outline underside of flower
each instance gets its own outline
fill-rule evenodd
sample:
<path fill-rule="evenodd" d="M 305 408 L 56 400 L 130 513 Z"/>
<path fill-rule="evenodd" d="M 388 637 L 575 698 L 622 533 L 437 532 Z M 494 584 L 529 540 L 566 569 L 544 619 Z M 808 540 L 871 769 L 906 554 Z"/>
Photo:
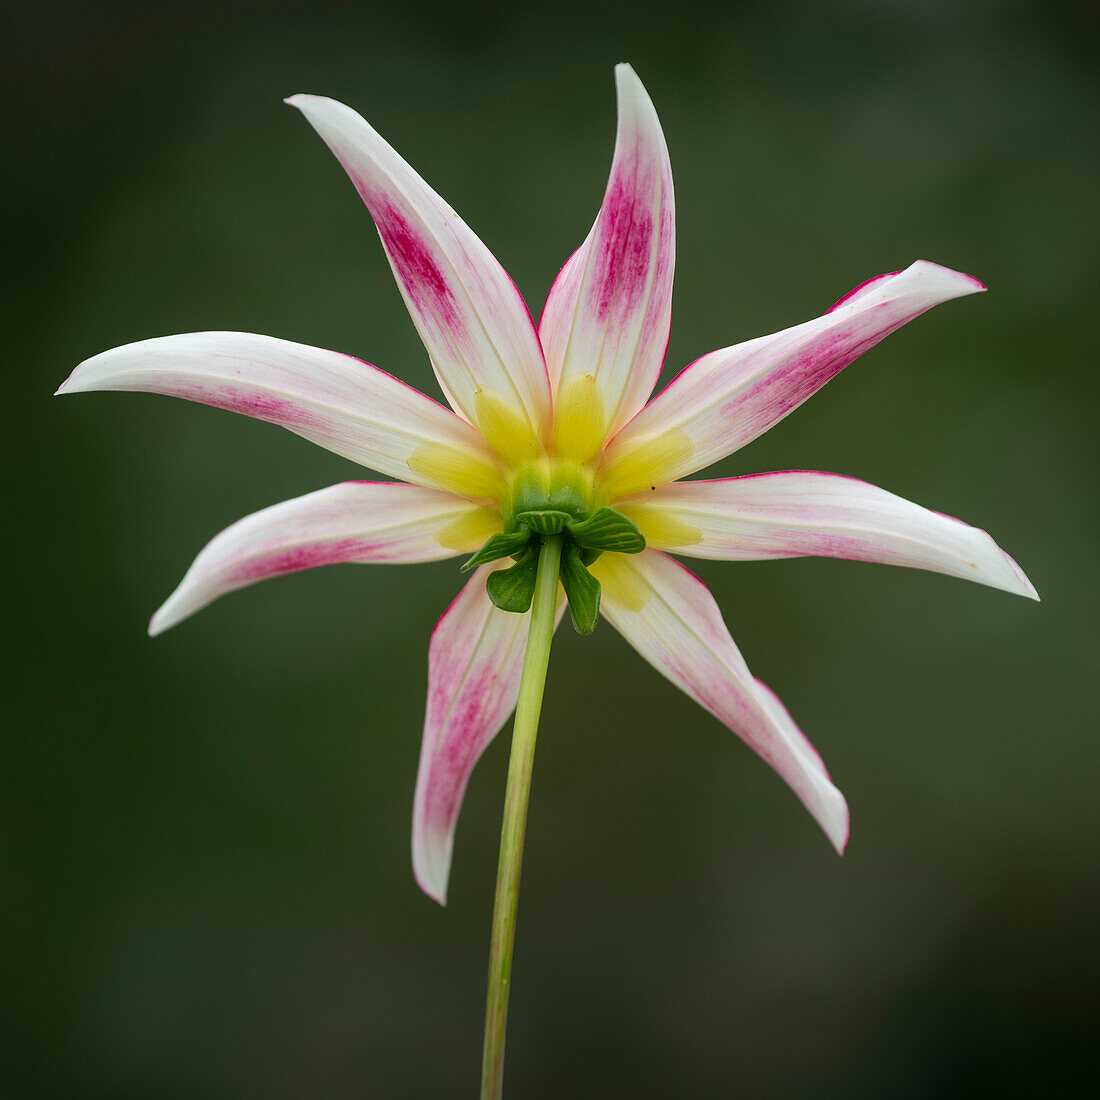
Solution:
<path fill-rule="evenodd" d="M 523 501 L 526 506 L 509 515 L 504 532 L 492 536 L 462 567 L 464 572 L 488 562 L 511 556 L 517 564 L 489 573 L 485 587 L 493 604 L 504 611 L 522 613 L 529 611 L 534 592 L 540 551 L 545 538 L 556 538 L 561 544 L 560 580 L 568 602 L 573 625 L 580 634 L 592 633 L 598 619 L 601 591 L 599 581 L 587 570 L 604 553 L 638 554 L 645 549 L 645 539 L 636 524 L 616 509 L 604 507 L 591 516 L 583 507 L 564 511 L 553 497 Z"/>
<path fill-rule="evenodd" d="M 412 389 L 384 370 L 352 356 L 251 333 L 198 332 L 141 341 L 86 359 L 58 391 L 141 390 L 177 396 L 266 420 L 395 481 L 347 481 L 247 516 L 212 539 L 150 622 L 150 633 L 159 634 L 227 593 L 271 577 L 338 562 L 409 563 L 464 557 L 472 576 L 434 630 L 429 647 L 428 696 L 413 814 L 413 863 L 417 881 L 430 896 L 444 902 L 459 811 L 473 766 L 515 709 L 530 624 L 559 581 L 577 631 L 588 633 L 602 615 L 643 658 L 739 736 L 786 781 L 840 852 L 848 839 L 848 806 L 815 751 L 776 696 L 750 672 L 707 588 L 670 554 L 722 560 L 771 559 L 812 555 L 929 569 L 1037 599 L 1023 571 L 984 531 L 847 476 L 798 470 L 708 480 L 682 481 L 752 443 L 878 342 L 938 304 L 986 289 L 977 279 L 924 260 L 868 280 L 812 320 L 707 353 L 686 367 L 654 397 L 670 333 L 675 246 L 674 194 L 669 154 L 653 104 L 631 67 L 617 66 L 618 122 L 611 172 L 592 230 L 560 269 L 536 324 L 516 286 L 476 234 L 356 111 L 330 99 L 302 94 L 291 99 L 339 160 L 366 206 L 447 405 Z M 559 597 L 546 621 L 551 631 L 563 611 Z"/>
<path fill-rule="evenodd" d="M 582 634 L 591 633 L 598 621 L 601 586 L 587 569 L 604 553 L 640 554 L 647 542 L 637 525 L 621 511 L 601 503 L 599 460 L 606 428 L 599 387 L 592 375 L 576 375 L 569 379 L 556 410 L 548 448 L 519 417 L 508 415 L 500 402 L 479 393 L 475 400 L 481 433 L 503 467 L 504 489 L 501 502 L 501 530 L 490 537 L 462 567 L 466 572 L 486 563 L 510 557 L 516 564 L 490 573 L 485 585 L 493 605 L 507 612 L 526 613 L 531 607 L 541 546 L 547 537 L 561 540 L 560 577 L 575 629 Z"/>
<path fill-rule="evenodd" d="M 474 574 L 435 626 L 429 646 L 427 703 L 413 811 L 412 852 L 415 879 L 429 896 L 445 904 L 456 822 L 477 759 L 515 711 L 493 928 L 482 1096 L 500 1097 L 512 941 L 532 761 L 551 642 L 562 613 L 561 586 L 577 632 L 590 634 L 601 614 L 643 658 L 736 734 L 786 781 L 840 853 L 848 842 L 848 807 L 821 759 L 776 695 L 751 673 L 706 586 L 669 554 L 735 560 L 818 555 L 931 569 L 1037 599 L 1023 571 L 983 531 L 852 478 L 797 470 L 695 482 L 682 480 L 750 444 L 883 338 L 941 302 L 986 289 L 973 277 L 925 261 L 867 280 L 814 320 L 706 354 L 685 368 L 651 401 L 670 335 L 675 236 L 673 183 L 668 151 L 652 101 L 628 64 L 616 67 L 619 115 L 613 163 L 600 210 L 588 236 L 560 269 L 536 326 L 514 282 L 471 229 L 355 111 L 330 99 L 305 95 L 290 98 L 335 154 L 367 207 L 449 409 L 369 363 L 331 351 L 246 333 L 205 332 L 141 341 L 85 360 L 58 392 L 129 388 L 179 396 L 270 421 L 396 481 L 343 483 L 247 516 L 209 542 L 149 625 L 158 634 L 228 592 L 277 575 L 337 562 L 424 562 L 473 553 L 461 568 Z"/>

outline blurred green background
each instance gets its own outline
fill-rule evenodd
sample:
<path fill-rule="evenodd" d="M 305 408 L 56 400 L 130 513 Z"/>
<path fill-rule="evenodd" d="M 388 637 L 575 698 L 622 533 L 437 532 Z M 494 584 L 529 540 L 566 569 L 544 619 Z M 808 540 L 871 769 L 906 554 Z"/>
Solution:
<path fill-rule="evenodd" d="M 700 5 L 216 2 L 123 5 L 58 1 L 6 9 L 4 127 L 9 479 L 6 741 L 0 1094 L 13 1097 L 464 1097 L 476 1092 L 488 927 L 508 744 L 503 735 L 475 771 L 459 826 L 449 907 L 440 910 L 414 887 L 407 842 L 432 625 L 461 583 L 454 563 L 408 568 L 338 566 L 261 585 L 228 598 L 154 642 L 143 625 L 208 538 L 244 513 L 359 474 L 349 463 L 270 426 L 165 398 L 125 394 L 49 397 L 78 360 L 129 340 L 206 328 L 251 330 L 356 353 L 434 394 L 434 381 L 365 211 L 332 156 L 282 97 L 300 91 L 332 95 L 358 108 L 465 217 L 510 271 L 536 314 L 560 263 L 585 235 L 603 192 L 614 133 L 613 63 L 629 59 L 647 85 L 667 133 L 678 190 L 678 275 L 668 376 L 702 352 L 815 317 L 858 281 L 924 257 L 979 275 L 991 292 L 941 307 L 893 336 L 717 474 L 806 467 L 855 475 L 987 529 L 1031 574 L 1042 605 L 932 574 L 834 561 L 699 564 L 753 670 L 780 692 L 852 805 L 852 845 L 841 861 L 787 789 L 724 728 L 659 678 L 605 625 L 589 641 L 559 632 L 540 737 L 518 937 L 507 1078 L 511 1097 L 1071 1095 L 1095 1075 L 1100 765 L 1096 739 L 1096 290 L 1099 275 L 1096 8 L 1090 4 L 842 0 Z"/>

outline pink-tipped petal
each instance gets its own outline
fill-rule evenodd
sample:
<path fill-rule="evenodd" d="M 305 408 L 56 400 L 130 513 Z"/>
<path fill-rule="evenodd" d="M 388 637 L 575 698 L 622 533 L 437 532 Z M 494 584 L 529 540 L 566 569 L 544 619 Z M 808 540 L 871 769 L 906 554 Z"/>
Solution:
<path fill-rule="evenodd" d="M 286 428 L 327 449 L 381 473 L 417 483 L 434 484 L 431 479 L 410 468 L 407 461 L 422 444 L 446 452 L 462 452 L 489 469 L 492 461 L 479 435 L 466 422 L 440 404 L 375 367 L 351 356 L 261 335 L 232 332 L 201 332 L 140 341 L 104 352 L 81 363 L 59 390 L 59 394 L 97 390 L 134 390 L 176 396 L 251 416 Z"/>
<path fill-rule="evenodd" d="M 833 784 L 819 756 L 772 692 L 749 672 L 708 589 L 686 569 L 662 553 L 648 549 L 638 556 L 606 555 L 591 568 L 603 585 L 601 612 L 645 660 L 732 730 L 785 780 L 813 816 L 838 852 L 843 852 L 848 836 L 848 809 L 843 796 Z"/>
<path fill-rule="evenodd" d="M 850 363 L 901 326 L 939 303 L 986 289 L 977 279 L 926 261 L 917 261 L 904 271 L 866 281 L 819 318 L 776 333 L 707 354 L 688 366 L 613 439 L 606 462 L 650 437 L 678 429 L 693 446 L 682 448 L 682 456 L 666 473 L 669 481 L 706 467 L 745 446 L 794 410 Z"/>
<path fill-rule="evenodd" d="M 698 558 L 748 560 L 812 555 L 898 565 L 934 571 L 1037 599 L 1035 590 L 1017 564 L 984 531 L 853 478 L 821 472 L 789 471 L 724 479 L 671 483 L 621 505 L 640 524 L 650 546 Z"/>
<path fill-rule="evenodd" d="M 149 634 L 158 635 L 225 594 L 269 578 L 329 564 L 349 562 L 370 563 L 417 563 L 451 557 L 474 548 L 473 544 L 456 547 L 448 534 L 476 525 L 476 517 L 489 511 L 446 492 L 395 482 L 347 482 L 283 502 L 243 518 L 217 535 L 199 554 L 180 583 L 150 621 Z"/>
<path fill-rule="evenodd" d="M 555 388 L 562 376 L 580 372 L 597 377 L 610 431 L 627 421 L 642 407 L 652 391 L 661 370 L 669 336 L 675 248 L 674 194 L 668 151 L 655 110 L 641 82 L 629 65 L 619 64 L 615 70 L 618 102 L 618 127 L 613 164 L 599 216 L 584 243 L 563 268 L 549 293 L 538 328 Z"/>
<path fill-rule="evenodd" d="M 412 856 L 415 879 L 423 891 L 441 905 L 445 904 L 455 829 L 467 783 L 478 760 L 516 707 L 531 615 L 503 612 L 489 601 L 485 583 L 487 575 L 502 563 L 479 567 L 434 628 L 429 648 L 429 676 L 427 706 L 414 802 L 412 834 Z"/>
<path fill-rule="evenodd" d="M 479 422 L 474 397 L 483 388 L 527 420 L 536 432 L 545 426 L 549 415 L 550 387 L 543 355 L 530 313 L 511 279 L 481 240 L 368 123 L 352 109 L 330 98 L 296 94 L 285 101 L 300 110 L 341 163 L 371 214 L 404 299 L 448 400 L 472 423 Z"/>

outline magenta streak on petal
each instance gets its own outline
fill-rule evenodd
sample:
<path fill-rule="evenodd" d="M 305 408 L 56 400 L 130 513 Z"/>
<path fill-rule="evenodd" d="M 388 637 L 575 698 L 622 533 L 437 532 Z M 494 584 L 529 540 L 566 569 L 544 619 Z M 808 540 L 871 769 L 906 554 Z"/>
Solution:
<path fill-rule="evenodd" d="M 771 558 L 780 559 L 801 556 L 812 556 L 870 562 L 880 561 L 881 551 L 869 549 L 865 538 L 821 532 L 805 532 L 795 529 L 784 532 L 787 543 L 784 548 L 756 546 L 748 535 L 743 541 L 760 559 Z"/>
<path fill-rule="evenodd" d="M 810 347 L 795 355 L 781 368 L 765 375 L 754 387 L 730 400 L 722 411 L 722 416 L 731 418 L 743 415 L 746 408 L 752 410 L 745 426 L 740 427 L 741 434 L 748 434 L 778 421 L 799 406 L 848 365 L 910 319 L 906 317 L 885 328 L 874 330 L 874 326 L 861 323 L 860 329 L 871 329 L 870 334 L 858 339 L 856 332 L 841 330 L 813 343 Z"/>
<path fill-rule="evenodd" d="M 255 389 L 245 391 L 188 382 L 177 389 L 178 395 L 200 403 L 249 416 L 263 421 L 275 423 L 294 431 L 324 430 L 332 426 L 329 418 L 308 411 L 295 401 L 289 401 Z"/>
<path fill-rule="evenodd" d="M 602 270 L 597 273 L 595 288 L 596 317 L 605 322 L 613 309 L 625 317 L 633 312 L 646 289 L 650 265 L 652 219 L 642 198 L 653 185 L 644 181 L 626 181 L 627 166 L 637 175 L 642 170 L 636 165 L 625 166 L 609 187 L 604 209 L 602 241 L 600 256 Z"/>
<path fill-rule="evenodd" d="M 387 553 L 387 540 L 349 538 L 330 542 L 283 548 L 272 553 L 248 559 L 226 574 L 225 582 L 240 586 L 281 575 L 327 565 L 354 561 L 368 558 L 372 563 L 401 562 L 408 560 L 399 552 Z"/>
<path fill-rule="evenodd" d="M 435 317 L 443 325 L 453 330 L 461 327 L 461 320 L 453 293 L 445 276 L 435 261 L 432 248 L 393 204 L 377 200 L 370 205 L 382 242 L 396 269 L 406 290 L 419 312 Z"/>
<path fill-rule="evenodd" d="M 434 758 L 432 772 L 433 782 L 428 795 L 427 821 L 445 828 L 456 819 L 474 766 L 485 747 L 485 706 L 498 680 L 494 673 L 487 673 L 479 679 L 468 679 L 464 681 L 458 695 L 451 703 L 451 718 L 448 724 L 447 737 Z M 435 704 L 442 710 L 446 710 L 449 700 L 442 698 Z"/>
<path fill-rule="evenodd" d="M 445 901 L 454 831 L 468 779 L 480 755 L 499 730 L 515 706 L 527 623 L 525 617 L 498 612 L 485 597 L 484 582 L 488 571 L 484 566 L 468 583 L 436 625 L 429 647 L 429 687 L 424 734 L 417 780 L 413 826 L 413 868 L 421 888 L 442 905 Z"/>

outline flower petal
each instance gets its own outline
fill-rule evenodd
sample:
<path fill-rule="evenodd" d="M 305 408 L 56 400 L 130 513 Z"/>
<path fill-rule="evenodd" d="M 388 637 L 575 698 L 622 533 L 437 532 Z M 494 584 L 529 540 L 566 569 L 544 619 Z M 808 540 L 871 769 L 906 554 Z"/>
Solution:
<path fill-rule="evenodd" d="M 414 803 L 412 845 L 413 872 L 422 890 L 441 904 L 445 904 L 456 823 L 472 768 L 516 707 L 530 616 L 503 612 L 491 603 L 486 592 L 486 578 L 494 566 L 483 566 L 477 570 L 434 628 L 429 648 L 429 678 L 427 707 Z"/>
<path fill-rule="evenodd" d="M 503 612 L 491 604 L 486 591 L 486 576 L 507 563 L 496 562 L 479 568 L 435 626 L 429 648 L 429 677 L 427 706 L 414 804 L 412 835 L 412 855 L 415 878 L 423 891 L 440 904 L 445 904 L 452 854 L 454 833 L 466 787 L 474 766 L 516 707 L 531 615 Z M 564 602 L 559 598 L 555 630 L 564 613 Z"/>
<path fill-rule="evenodd" d="M 614 464 L 635 462 L 650 449 L 670 455 L 657 472 L 646 470 L 658 483 L 676 479 L 703 468 L 740 449 L 785 417 L 839 372 L 890 333 L 938 303 L 986 289 L 976 278 L 924 261 L 917 261 L 904 271 L 870 280 L 842 299 L 822 317 L 782 331 L 707 354 L 687 367 L 613 439 L 604 463 L 614 481 Z M 649 485 L 616 483 L 617 492 L 639 491 Z M 690 445 L 667 446 L 672 436 Z"/>
<path fill-rule="evenodd" d="M 59 390 L 58 394 L 96 390 L 138 390 L 185 398 L 278 424 L 331 451 L 392 477 L 451 490 L 466 496 L 493 498 L 499 490 L 499 477 L 482 439 L 466 422 L 430 398 L 371 365 L 350 356 L 266 336 L 232 332 L 201 332 L 140 341 L 101 353 L 81 363 Z"/>
<path fill-rule="evenodd" d="M 536 435 L 549 427 L 550 388 L 544 359 L 531 316 L 517 288 L 489 250 L 458 216 L 354 110 L 332 99 L 298 94 L 285 101 L 300 110 L 344 167 L 372 216 L 407 307 L 428 352 L 441 385 L 451 404 L 475 425 L 481 422 L 476 396 L 483 390 L 491 402 L 502 403 Z"/>
<path fill-rule="evenodd" d="M 605 555 L 590 568 L 603 585 L 601 612 L 643 658 L 737 734 L 787 782 L 825 832 L 838 852 L 843 852 L 848 836 L 848 810 L 843 796 L 833 784 L 819 756 L 772 692 L 751 674 L 727 629 L 708 589 L 684 567 L 658 551 L 648 550 L 637 556 Z"/>
<path fill-rule="evenodd" d="M 661 370 L 669 337 L 675 246 L 674 194 L 668 151 L 655 110 L 640 80 L 629 65 L 620 64 L 615 69 L 618 103 L 618 128 L 613 163 L 601 210 L 585 242 L 562 269 L 549 294 L 538 327 L 555 389 L 572 375 L 593 375 L 598 381 L 607 430 L 613 430 L 631 418 L 647 401 Z"/>
<path fill-rule="evenodd" d="M 201 551 L 175 591 L 151 619 L 149 634 L 157 635 L 228 593 L 262 580 L 323 565 L 346 562 L 408 563 L 432 561 L 469 552 L 500 526 L 500 512 L 469 503 L 449 493 L 396 482 L 346 482 L 275 505 L 246 517 L 222 531 Z"/>
<path fill-rule="evenodd" d="M 907 566 L 935 571 L 1037 599 L 1035 590 L 1018 565 L 985 532 L 946 515 L 931 511 L 868 483 L 842 475 L 804 471 L 787 471 L 716 480 L 672 483 L 620 504 L 620 509 L 638 524 L 650 546 L 694 557 L 731 560 L 779 558 L 811 555 Z"/>

